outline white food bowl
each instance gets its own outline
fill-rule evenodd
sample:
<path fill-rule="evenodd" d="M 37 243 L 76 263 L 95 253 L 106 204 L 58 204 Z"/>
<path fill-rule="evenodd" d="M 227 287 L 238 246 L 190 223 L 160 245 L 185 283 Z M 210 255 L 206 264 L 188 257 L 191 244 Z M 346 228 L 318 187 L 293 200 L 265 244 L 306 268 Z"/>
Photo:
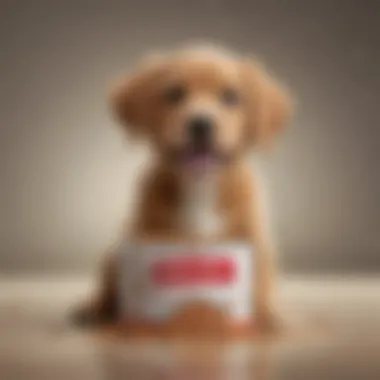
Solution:
<path fill-rule="evenodd" d="M 179 314 L 190 305 L 199 304 L 207 305 L 211 308 L 218 310 L 225 316 L 229 324 L 239 326 L 246 326 L 252 324 L 254 313 L 253 306 L 254 289 L 253 285 L 254 267 L 253 252 L 251 246 L 237 242 L 213 244 L 147 244 L 125 245 L 120 252 L 120 288 L 121 320 L 130 325 L 149 326 L 168 326 L 175 316 Z M 196 315 L 191 319 L 197 319 Z"/>

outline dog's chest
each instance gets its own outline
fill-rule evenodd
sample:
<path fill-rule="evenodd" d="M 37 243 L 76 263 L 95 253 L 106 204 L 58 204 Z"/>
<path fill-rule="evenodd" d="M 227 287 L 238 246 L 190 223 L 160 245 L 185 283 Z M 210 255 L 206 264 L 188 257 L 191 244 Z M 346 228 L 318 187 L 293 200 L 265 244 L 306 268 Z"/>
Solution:
<path fill-rule="evenodd" d="M 225 219 L 220 211 L 218 204 L 220 193 L 219 183 L 217 178 L 199 178 L 195 179 L 188 179 L 185 183 L 183 189 L 182 205 L 180 215 L 180 219 L 186 233 L 201 237 L 208 237 L 222 233 L 225 225 Z"/>

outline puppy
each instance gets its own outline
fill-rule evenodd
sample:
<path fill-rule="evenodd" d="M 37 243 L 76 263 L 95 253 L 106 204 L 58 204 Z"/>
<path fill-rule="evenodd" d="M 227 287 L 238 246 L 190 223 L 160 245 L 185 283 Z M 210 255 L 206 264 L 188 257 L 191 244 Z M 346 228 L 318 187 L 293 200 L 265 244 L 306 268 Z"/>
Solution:
<path fill-rule="evenodd" d="M 120 240 L 143 238 L 166 240 L 178 239 L 215 240 L 247 240 L 255 247 L 257 268 L 255 302 L 259 326 L 262 330 L 273 329 L 276 325 L 275 303 L 273 298 L 276 271 L 273 248 L 266 229 L 257 179 L 248 161 L 250 151 L 269 148 L 284 129 L 291 115 L 291 102 L 285 90 L 256 62 L 236 56 L 226 51 L 203 47 L 182 50 L 155 57 L 141 64 L 136 71 L 121 81 L 111 93 L 110 102 L 113 111 L 121 125 L 134 137 L 142 138 L 149 143 L 155 155 L 155 164 L 145 176 L 142 183 L 139 202 L 130 231 L 124 233 Z M 116 294 L 116 262 L 115 255 L 111 250 L 102 268 L 100 291 L 91 304 L 80 314 L 87 319 L 97 318 L 111 320 L 116 317 L 118 306 Z"/>

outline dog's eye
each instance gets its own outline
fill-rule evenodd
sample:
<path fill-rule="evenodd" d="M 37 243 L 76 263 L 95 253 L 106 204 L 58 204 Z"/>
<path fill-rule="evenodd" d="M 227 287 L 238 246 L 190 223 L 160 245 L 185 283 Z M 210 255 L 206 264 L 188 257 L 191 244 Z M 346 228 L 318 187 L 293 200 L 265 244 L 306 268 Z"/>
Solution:
<path fill-rule="evenodd" d="M 221 94 L 221 99 L 224 104 L 231 105 L 235 105 L 239 103 L 240 101 L 240 96 L 238 92 L 235 89 L 229 88 L 225 89 L 224 89 Z"/>
<path fill-rule="evenodd" d="M 177 104 L 181 102 L 186 96 L 186 89 L 182 86 L 175 86 L 175 87 L 168 88 L 164 94 L 165 101 L 169 103 L 170 104 Z"/>

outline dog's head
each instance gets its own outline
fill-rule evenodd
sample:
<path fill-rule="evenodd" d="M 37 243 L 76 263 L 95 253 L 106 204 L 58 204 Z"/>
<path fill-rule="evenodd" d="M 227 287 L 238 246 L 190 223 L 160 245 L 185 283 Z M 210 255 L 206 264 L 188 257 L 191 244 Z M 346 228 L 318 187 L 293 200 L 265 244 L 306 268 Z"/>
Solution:
<path fill-rule="evenodd" d="M 253 61 L 242 59 L 221 51 L 203 48 L 183 51 L 157 57 L 140 66 L 138 70 L 120 82 L 111 95 L 111 105 L 122 124 L 133 134 L 147 138 L 161 157 L 185 170 L 203 170 L 218 167 L 239 157 L 250 148 L 268 146 L 283 129 L 290 115 L 291 108 L 288 96 L 266 71 Z"/>

